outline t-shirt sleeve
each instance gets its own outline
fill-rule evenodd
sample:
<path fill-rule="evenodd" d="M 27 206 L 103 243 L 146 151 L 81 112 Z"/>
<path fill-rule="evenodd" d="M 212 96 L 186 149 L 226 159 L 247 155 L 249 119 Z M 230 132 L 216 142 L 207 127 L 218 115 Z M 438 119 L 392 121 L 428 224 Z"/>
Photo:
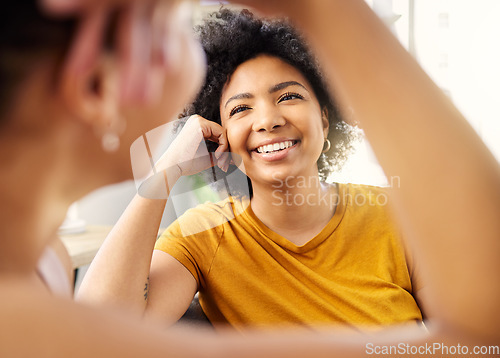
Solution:
<path fill-rule="evenodd" d="M 221 220 L 219 213 L 202 206 L 187 211 L 167 228 L 158 239 L 155 245 L 155 249 L 169 254 L 173 257 L 189 270 L 197 282 L 199 288 L 205 286 L 205 280 L 210 270 L 211 265 L 222 235 L 224 220 Z"/>

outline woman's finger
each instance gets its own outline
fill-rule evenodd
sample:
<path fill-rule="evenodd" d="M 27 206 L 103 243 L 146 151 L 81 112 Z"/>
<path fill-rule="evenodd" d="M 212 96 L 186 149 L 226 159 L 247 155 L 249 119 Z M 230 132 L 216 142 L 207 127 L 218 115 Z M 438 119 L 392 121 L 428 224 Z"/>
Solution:
<path fill-rule="evenodd" d="M 102 36 L 106 25 L 109 12 L 108 7 L 101 6 L 94 9 L 83 16 L 77 30 L 66 60 L 64 68 L 65 75 L 71 78 L 77 78 L 79 74 L 86 73 L 92 70 L 95 65 L 101 49 L 102 41 Z"/>
<path fill-rule="evenodd" d="M 148 90 L 148 74 L 151 64 L 153 30 L 151 24 L 151 20 L 153 9 L 153 4 L 148 1 L 143 3 L 138 2 L 126 8 L 119 21 L 117 36 L 118 47 L 121 70 L 121 97 L 123 101 L 147 101 L 150 94 Z"/>
<path fill-rule="evenodd" d="M 217 165 L 225 172 L 227 172 L 229 164 L 230 158 L 230 154 L 227 152 L 223 152 L 220 157 L 217 161 Z"/>
<path fill-rule="evenodd" d="M 223 139 L 223 127 L 217 123 L 207 120 L 202 117 L 199 117 L 199 123 L 202 130 L 204 140 L 209 140 L 219 144 L 222 137 Z"/>
<path fill-rule="evenodd" d="M 229 145 L 227 139 L 226 131 L 223 129 L 218 141 L 219 145 L 215 152 L 216 157 L 219 158 L 221 154 L 221 153 L 226 152 L 229 150 Z"/>
<path fill-rule="evenodd" d="M 226 133 L 223 127 L 217 123 L 208 120 L 198 115 L 192 115 L 187 121 L 183 131 L 192 131 L 196 128 L 201 129 L 202 140 L 209 140 L 213 142 L 220 144 L 214 153 L 216 159 L 219 160 L 222 153 L 227 152 L 229 148 L 227 140 Z"/>
<path fill-rule="evenodd" d="M 121 63 L 121 88 L 122 100 L 126 102 L 150 103 L 160 101 L 163 92 L 166 73 L 174 74 L 179 71 L 183 64 L 189 63 L 188 59 L 181 56 L 192 56 L 197 54 L 185 50 L 185 45 L 189 40 L 186 35 L 182 33 L 186 18 L 190 18 L 192 12 L 186 13 L 187 8 L 179 5 L 179 0 L 142 0 L 129 5 L 117 30 L 119 47 L 119 56 Z M 196 83 L 202 80 L 195 78 L 199 71 L 193 68 L 191 82 Z M 200 66 L 201 62 L 194 65 Z"/>
<path fill-rule="evenodd" d="M 173 27 L 178 27 L 178 22 L 176 18 L 178 6 L 176 7 L 177 0 L 165 1 L 147 1 L 137 2 L 130 6 L 123 16 L 117 32 L 118 36 L 119 50 L 122 70 L 121 79 L 122 99 L 126 101 L 139 102 L 157 102 L 161 97 L 166 71 L 176 71 L 174 61 L 180 54 L 175 50 L 180 40 L 179 35 L 173 31 Z"/>

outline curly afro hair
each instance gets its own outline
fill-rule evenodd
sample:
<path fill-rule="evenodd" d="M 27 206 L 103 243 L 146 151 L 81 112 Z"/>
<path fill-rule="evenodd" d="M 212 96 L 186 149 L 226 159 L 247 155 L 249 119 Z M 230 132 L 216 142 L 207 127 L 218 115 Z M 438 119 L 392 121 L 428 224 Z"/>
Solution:
<path fill-rule="evenodd" d="M 288 63 L 300 71 L 312 86 L 321 108 L 327 110 L 330 127 L 328 138 L 332 144 L 330 149 L 327 153 L 323 153 L 318 160 L 319 177 L 324 181 L 333 170 L 339 170 L 352 150 L 353 146 L 353 140 L 358 137 L 357 129 L 343 122 L 339 115 L 337 107 L 331 97 L 316 60 L 307 47 L 306 43 L 299 33 L 284 19 L 278 19 L 268 20 L 255 17 L 250 11 L 244 10 L 237 12 L 226 8 L 222 8 L 217 12 L 210 14 L 196 30 L 207 58 L 207 72 L 205 82 L 195 101 L 186 108 L 180 117 L 184 117 L 196 114 L 213 121 L 221 124 L 219 104 L 224 86 L 239 65 L 262 54 L 274 56 Z"/>

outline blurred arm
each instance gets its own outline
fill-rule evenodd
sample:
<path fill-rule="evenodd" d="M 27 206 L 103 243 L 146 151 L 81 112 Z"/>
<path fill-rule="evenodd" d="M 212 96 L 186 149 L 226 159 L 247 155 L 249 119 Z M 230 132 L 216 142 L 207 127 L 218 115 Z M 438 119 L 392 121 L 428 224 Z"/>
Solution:
<path fill-rule="evenodd" d="M 333 89 L 344 105 L 352 107 L 364 130 L 386 174 L 400 178 L 401 188 L 393 188 L 393 197 L 399 213 L 399 218 L 421 265 L 431 298 L 442 318 L 454 325 L 485 336 L 500 333 L 500 322 L 492 317 L 500 317 L 500 286 L 496 275 L 500 270 L 500 222 L 497 217 L 500 210 L 500 171 L 498 163 L 468 123 L 442 92 L 429 78 L 364 2 L 360 0 L 351 1 L 336 0 L 325 2 L 311 2 L 305 15 L 293 14 L 294 18 L 306 31 L 323 64 Z"/>

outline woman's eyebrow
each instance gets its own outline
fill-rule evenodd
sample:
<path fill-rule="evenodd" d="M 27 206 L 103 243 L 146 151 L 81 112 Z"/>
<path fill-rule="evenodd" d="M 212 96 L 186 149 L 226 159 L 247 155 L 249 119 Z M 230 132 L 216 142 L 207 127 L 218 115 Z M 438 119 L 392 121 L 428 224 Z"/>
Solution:
<path fill-rule="evenodd" d="M 285 81 L 287 82 L 282 82 L 272 86 L 272 87 L 269 88 L 269 93 L 273 93 L 281 90 L 287 87 L 292 86 L 299 86 L 303 88 L 307 91 L 308 91 L 306 87 L 300 83 L 295 81 Z"/>
<path fill-rule="evenodd" d="M 230 102 L 234 100 L 241 99 L 247 99 L 255 97 L 250 93 L 239 93 L 241 94 L 237 94 L 229 98 L 226 102 L 224 108 L 226 108 L 229 103 Z"/>
<path fill-rule="evenodd" d="M 306 87 L 300 83 L 296 81 L 285 81 L 287 82 L 282 82 L 277 84 L 270 87 L 268 91 L 269 93 L 273 93 L 281 90 L 290 86 L 299 86 L 303 88 L 307 91 L 308 91 Z M 224 108 L 226 108 L 229 103 L 234 100 L 241 99 L 247 99 L 255 97 L 250 93 L 239 93 L 229 98 L 226 102 Z"/>

